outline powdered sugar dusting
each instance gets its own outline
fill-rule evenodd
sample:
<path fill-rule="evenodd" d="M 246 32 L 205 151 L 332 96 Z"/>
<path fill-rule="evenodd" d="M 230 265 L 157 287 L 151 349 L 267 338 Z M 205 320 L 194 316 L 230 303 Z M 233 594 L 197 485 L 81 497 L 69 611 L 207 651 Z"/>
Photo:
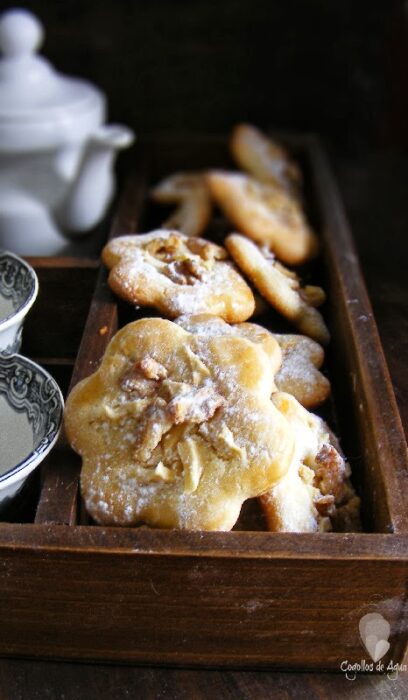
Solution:
<path fill-rule="evenodd" d="M 293 437 L 285 421 L 269 400 L 273 377 L 267 357 L 261 348 L 244 338 L 206 338 L 189 334 L 175 324 L 161 319 L 142 319 L 122 329 L 113 340 L 98 372 L 103 376 L 103 389 L 88 408 L 81 408 L 75 443 L 84 459 L 81 483 L 87 507 L 92 516 L 100 523 L 131 524 L 146 522 L 152 526 L 209 529 L 230 529 L 238 516 L 242 501 L 262 492 L 279 477 L 291 454 Z M 164 368 L 152 381 L 156 390 L 146 396 L 139 395 L 144 385 L 136 382 L 121 390 L 123 375 L 128 376 L 130 366 L 157 366 Z M 194 410 L 181 410 L 194 391 L 204 399 Z M 83 385 L 84 401 L 89 401 L 93 391 Z M 100 388 L 96 373 L 85 382 Z M 176 400 L 180 403 L 180 410 L 171 410 Z M 79 410 L 72 408 L 73 415 L 79 415 Z"/>
<path fill-rule="evenodd" d="M 222 248 L 202 239 L 190 239 L 177 232 L 171 231 L 159 231 L 148 234 L 118 238 L 109 243 L 104 252 L 104 260 L 113 268 L 109 279 L 115 291 L 134 303 L 156 306 L 172 318 L 182 314 L 207 312 L 219 315 L 231 321 L 242 321 L 250 316 L 254 308 L 254 300 L 251 290 L 232 264 L 223 260 L 227 254 Z"/>

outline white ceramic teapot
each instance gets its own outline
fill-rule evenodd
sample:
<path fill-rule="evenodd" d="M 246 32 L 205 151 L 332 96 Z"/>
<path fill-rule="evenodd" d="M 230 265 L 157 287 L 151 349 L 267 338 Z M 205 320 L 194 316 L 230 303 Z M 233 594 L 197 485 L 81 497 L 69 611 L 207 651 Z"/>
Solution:
<path fill-rule="evenodd" d="M 0 247 L 25 255 L 54 255 L 66 248 L 67 236 L 79 235 L 88 231 L 100 221 L 111 199 L 114 187 L 113 162 L 117 151 L 130 145 L 134 138 L 133 132 L 123 125 L 103 125 L 106 111 L 104 95 L 90 83 L 58 74 L 45 59 L 35 53 L 43 38 L 43 29 L 36 17 L 24 10 L 11 10 L 0 16 L 0 48 L 3 56 L 0 60 Z"/>

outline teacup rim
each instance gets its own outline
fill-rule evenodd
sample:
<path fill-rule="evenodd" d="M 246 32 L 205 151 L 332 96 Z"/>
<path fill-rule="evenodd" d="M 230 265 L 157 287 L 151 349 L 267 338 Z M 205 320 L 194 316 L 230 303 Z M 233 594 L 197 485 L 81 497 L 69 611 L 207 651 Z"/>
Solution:
<path fill-rule="evenodd" d="M 18 481 L 22 478 L 22 472 L 27 471 L 27 475 L 39 464 L 40 464 L 53 448 L 57 441 L 61 431 L 63 423 L 64 409 L 64 400 L 62 392 L 56 380 L 47 370 L 37 363 L 30 359 L 18 353 L 8 354 L 0 352 L 0 357 L 9 361 L 17 360 L 24 366 L 28 366 L 33 370 L 52 382 L 56 392 L 60 408 L 59 419 L 53 436 L 49 443 L 40 453 L 34 448 L 28 453 L 26 457 L 17 464 L 10 468 L 0 475 L 0 493 L 7 486 Z"/>
<path fill-rule="evenodd" d="M 33 267 L 27 262 L 19 256 L 8 250 L 0 249 L 0 258 L 6 255 L 13 258 L 29 271 L 33 284 L 29 294 L 21 306 L 11 314 L 10 314 L 0 321 L 0 332 L 8 328 L 25 317 L 37 298 L 39 287 L 38 277 Z"/>

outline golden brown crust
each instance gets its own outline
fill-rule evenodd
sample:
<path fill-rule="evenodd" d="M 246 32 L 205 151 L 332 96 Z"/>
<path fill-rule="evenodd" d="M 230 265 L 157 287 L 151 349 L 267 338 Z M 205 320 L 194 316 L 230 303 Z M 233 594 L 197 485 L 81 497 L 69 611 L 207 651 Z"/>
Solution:
<path fill-rule="evenodd" d="M 232 154 L 238 166 L 260 180 L 271 182 L 282 187 L 290 193 L 297 194 L 301 184 L 301 174 L 299 168 L 289 156 L 287 152 L 282 146 L 266 136 L 257 128 L 248 124 L 239 124 L 233 129 L 230 144 Z"/>
<path fill-rule="evenodd" d="M 194 173 L 184 172 L 170 175 L 158 183 L 151 191 L 151 196 L 154 201 L 164 204 L 174 204 L 178 205 L 169 218 L 162 224 L 162 228 L 172 230 L 176 229 L 188 236 L 196 237 L 202 234 L 210 221 L 212 210 L 212 203 L 208 187 L 203 173 Z"/>
<path fill-rule="evenodd" d="M 243 338 L 194 336 L 170 321 L 155 318 L 136 321 L 119 331 L 109 345 L 98 371 L 78 384 L 72 391 L 66 403 L 65 424 L 67 437 L 73 447 L 82 457 L 81 490 L 88 511 L 97 522 L 105 524 L 132 525 L 143 521 L 151 526 L 196 529 L 231 529 L 237 518 L 243 501 L 264 492 L 284 475 L 293 457 L 294 439 L 289 425 L 269 399 L 274 377 L 267 356 L 261 347 Z M 132 375 L 149 383 L 131 385 L 127 382 Z"/>
<path fill-rule="evenodd" d="M 268 330 L 257 324 L 247 322 L 230 325 L 225 322 L 220 318 L 209 314 L 197 314 L 195 315 L 184 315 L 179 317 L 175 322 L 190 333 L 197 335 L 202 335 L 207 338 L 211 337 L 232 336 L 246 338 L 252 342 L 260 345 L 268 357 L 274 377 L 281 365 L 282 359 L 282 355 L 279 343 L 272 334 Z"/>
<path fill-rule="evenodd" d="M 321 303 L 325 297 L 323 290 L 318 287 L 301 287 L 298 276 L 276 261 L 270 252 L 260 248 L 250 240 L 238 234 L 231 234 L 225 240 L 225 245 L 238 266 L 250 280 L 267 301 L 298 328 L 300 332 L 311 337 L 322 344 L 327 344 L 330 336 L 322 316 L 312 304 Z"/>
<path fill-rule="evenodd" d="M 230 325 L 218 317 L 207 314 L 185 315 L 178 318 L 175 322 L 189 332 L 207 337 L 213 337 L 229 335 L 245 337 L 252 342 L 259 344 L 268 356 L 275 379 L 275 385 L 274 390 L 291 394 L 306 408 L 313 408 L 324 402 L 330 394 L 330 381 L 319 371 L 324 359 L 324 350 L 318 343 L 305 336 L 294 334 L 280 334 L 272 333 L 260 325 L 248 322 Z"/>
<path fill-rule="evenodd" d="M 300 405 L 293 396 L 280 392 L 273 395 L 273 402 L 285 417 L 294 430 L 296 446 L 293 462 L 284 477 L 260 499 L 269 530 L 283 532 L 312 532 L 334 530 L 341 531 L 357 531 L 361 529 L 359 517 L 359 500 L 354 491 L 349 479 L 350 469 L 339 449 L 337 439 L 322 419 L 309 412 Z"/>
<path fill-rule="evenodd" d="M 316 407 L 326 401 L 331 391 L 330 382 L 319 370 L 323 363 L 324 357 L 324 350 L 317 342 L 305 336 L 294 334 L 280 334 L 274 333 L 274 337 L 279 344 L 282 352 L 282 363 L 275 377 L 275 382 L 278 390 L 291 394 L 305 407 L 310 409 Z"/>
<path fill-rule="evenodd" d="M 318 247 L 316 236 L 307 223 L 299 204 L 283 190 L 270 182 L 262 182 L 246 174 L 220 171 L 211 171 L 206 178 L 211 194 L 226 216 L 236 229 L 262 245 L 268 245 L 280 260 L 288 264 L 301 265 L 316 254 Z"/>
<path fill-rule="evenodd" d="M 189 238 L 178 232 L 159 230 L 150 233 L 116 238 L 109 242 L 102 251 L 103 262 L 111 269 L 109 277 L 109 285 L 116 294 L 127 301 L 137 305 L 155 307 L 165 315 L 173 319 L 184 313 L 214 313 L 231 322 L 245 321 L 254 311 L 254 297 L 249 287 L 231 262 L 226 261 L 227 254 L 224 248 L 199 238 Z"/>

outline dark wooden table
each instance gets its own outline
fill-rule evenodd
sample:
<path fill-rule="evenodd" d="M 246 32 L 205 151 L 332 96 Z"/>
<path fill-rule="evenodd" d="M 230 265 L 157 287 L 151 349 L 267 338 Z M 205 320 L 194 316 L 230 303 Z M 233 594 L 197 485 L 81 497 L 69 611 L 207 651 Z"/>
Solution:
<path fill-rule="evenodd" d="M 230 698 L 234 700 L 244 698 L 260 700 L 277 698 L 311 700 L 346 698 L 393 700 L 408 697 L 408 675 L 401 674 L 395 681 L 383 676 L 361 675 L 351 682 L 340 674 L 298 674 L 279 672 L 243 672 L 201 671 L 43 662 L 24 660 L 1 660 L 0 665 L 0 700 L 78 700 L 82 698 L 103 700 L 131 698 L 161 699 Z M 390 371 L 403 423 L 408 434 L 408 192 L 408 157 L 394 152 L 381 152 L 354 162 L 336 160 L 335 167 L 355 237 Z"/>

